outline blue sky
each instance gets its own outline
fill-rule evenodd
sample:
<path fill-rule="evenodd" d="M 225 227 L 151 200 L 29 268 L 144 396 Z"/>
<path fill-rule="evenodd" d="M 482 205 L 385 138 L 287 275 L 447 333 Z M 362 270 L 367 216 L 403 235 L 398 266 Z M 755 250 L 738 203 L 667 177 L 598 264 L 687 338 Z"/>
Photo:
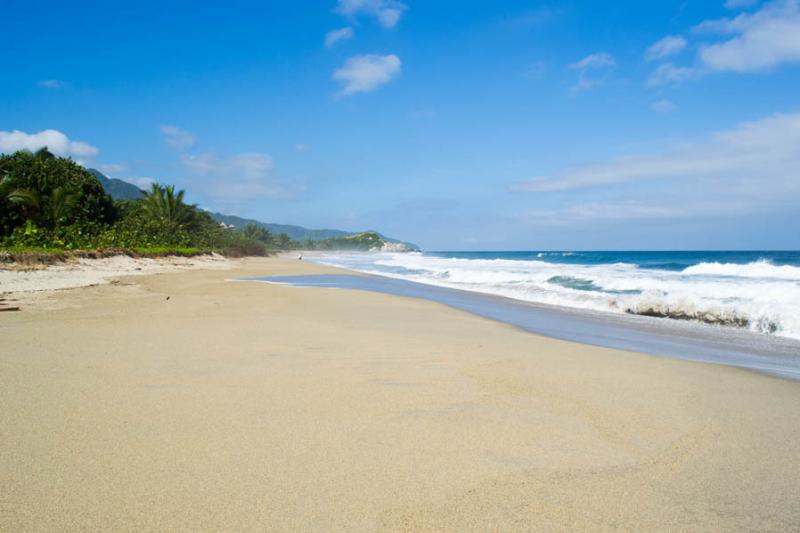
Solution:
<path fill-rule="evenodd" d="M 607 249 L 800 248 L 800 0 L 707 0 L 590 2 L 362 0 L 275 2 L 228 1 L 223 8 L 200 2 L 36 2 L 7 0 L 0 58 L 0 151 L 44 145 L 115 177 L 144 185 L 150 180 L 176 184 L 202 207 L 267 221 L 352 230 L 375 229 L 431 249 Z"/>

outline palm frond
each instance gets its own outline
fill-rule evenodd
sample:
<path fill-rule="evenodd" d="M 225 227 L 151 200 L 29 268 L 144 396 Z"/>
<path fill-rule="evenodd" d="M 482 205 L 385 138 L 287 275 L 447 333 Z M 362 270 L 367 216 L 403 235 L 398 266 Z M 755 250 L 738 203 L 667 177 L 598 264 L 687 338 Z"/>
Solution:
<path fill-rule="evenodd" d="M 18 188 L 10 192 L 7 197 L 9 201 L 28 207 L 33 208 L 38 210 L 41 206 L 41 199 L 37 193 L 29 189 Z"/>

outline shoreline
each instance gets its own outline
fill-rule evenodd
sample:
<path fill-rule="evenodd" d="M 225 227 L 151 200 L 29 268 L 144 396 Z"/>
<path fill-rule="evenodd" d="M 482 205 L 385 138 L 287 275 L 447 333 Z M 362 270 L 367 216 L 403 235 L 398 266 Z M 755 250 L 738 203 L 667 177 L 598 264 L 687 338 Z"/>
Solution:
<path fill-rule="evenodd" d="M 235 260 L 226 270 L 191 269 L 178 272 L 120 278 L 121 283 L 37 294 L 34 303 L 0 317 L 6 348 L 0 354 L 0 426 L 4 430 L 0 468 L 6 486 L 0 497 L 0 530 L 131 529 L 143 530 L 252 529 L 320 531 L 643 530 L 714 531 L 752 529 L 779 531 L 800 528 L 795 492 L 800 480 L 800 429 L 789 421 L 800 419 L 800 387 L 797 383 L 728 367 L 656 357 L 547 338 L 425 300 L 360 291 L 336 291 L 226 282 L 229 278 L 331 273 L 343 271 L 285 258 Z"/>
<path fill-rule="evenodd" d="M 509 298 L 534 304 L 621 316 L 638 316 L 669 319 L 664 323 L 708 324 L 711 333 L 718 325 L 730 330 L 741 330 L 800 342 L 800 294 L 797 283 L 800 279 L 800 254 L 759 251 L 737 252 L 532 252 L 440 252 L 425 254 L 392 254 L 322 253 L 308 258 L 322 263 L 400 280 Z"/>
<path fill-rule="evenodd" d="M 473 290 L 457 289 L 335 267 L 342 274 L 278 278 L 259 278 L 236 280 L 282 284 L 293 287 L 332 288 L 370 291 L 391 295 L 407 296 L 435 302 L 491 320 L 519 328 L 524 331 L 555 339 L 658 356 L 730 366 L 786 379 L 800 380 L 800 341 L 789 338 L 765 335 L 730 327 L 712 327 L 706 324 L 665 320 L 661 318 L 618 314 L 521 300 Z"/>

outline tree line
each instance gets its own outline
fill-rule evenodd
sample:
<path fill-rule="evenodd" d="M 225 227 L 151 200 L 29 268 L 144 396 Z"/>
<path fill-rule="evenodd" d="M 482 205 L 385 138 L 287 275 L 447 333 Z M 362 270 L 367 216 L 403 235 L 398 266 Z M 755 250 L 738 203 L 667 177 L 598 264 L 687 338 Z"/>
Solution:
<path fill-rule="evenodd" d="M 213 251 L 230 255 L 264 255 L 270 251 L 296 248 L 300 245 L 284 234 L 275 235 L 253 224 L 241 229 L 225 227 L 195 205 L 186 203 L 183 190 L 176 190 L 174 186 L 154 183 L 141 199 L 115 201 L 106 193 L 98 180 L 82 166 L 67 158 L 57 157 L 44 148 L 35 152 L 23 151 L 0 156 L 0 248 L 23 250 L 66 250 L 117 249 L 141 252 L 154 251 Z"/>

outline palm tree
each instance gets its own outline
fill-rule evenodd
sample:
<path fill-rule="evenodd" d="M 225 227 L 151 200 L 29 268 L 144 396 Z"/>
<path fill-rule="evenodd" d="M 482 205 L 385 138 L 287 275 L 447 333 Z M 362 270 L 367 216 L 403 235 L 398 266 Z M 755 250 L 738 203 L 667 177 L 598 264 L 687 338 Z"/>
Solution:
<path fill-rule="evenodd" d="M 69 216 L 77 205 L 78 196 L 63 187 L 58 187 L 52 191 L 49 197 L 43 198 L 33 190 L 20 188 L 15 189 L 6 195 L 7 200 L 23 207 L 28 213 L 29 218 L 43 225 L 58 228 Z"/>
<path fill-rule="evenodd" d="M 266 229 L 251 223 L 245 226 L 242 231 L 244 236 L 249 239 L 256 240 L 260 241 L 266 244 L 271 242 L 272 236 L 270 232 Z"/>
<path fill-rule="evenodd" d="M 145 193 L 144 204 L 144 211 L 153 219 L 159 221 L 168 223 L 178 227 L 183 227 L 189 225 L 193 219 L 193 207 L 183 202 L 185 190 L 181 190 L 176 193 L 173 185 L 163 186 L 153 182 L 150 191 Z"/>
<path fill-rule="evenodd" d="M 52 221 L 53 227 L 58 228 L 62 221 L 67 219 L 77 205 L 78 196 L 63 187 L 58 187 L 52 192 L 47 205 L 49 218 Z"/>
<path fill-rule="evenodd" d="M 40 206 L 40 198 L 35 192 L 29 189 L 15 187 L 14 181 L 5 167 L 7 162 L 6 160 L 0 161 L 0 200 L 4 200 L 10 203 L 17 204 L 38 214 Z"/>

